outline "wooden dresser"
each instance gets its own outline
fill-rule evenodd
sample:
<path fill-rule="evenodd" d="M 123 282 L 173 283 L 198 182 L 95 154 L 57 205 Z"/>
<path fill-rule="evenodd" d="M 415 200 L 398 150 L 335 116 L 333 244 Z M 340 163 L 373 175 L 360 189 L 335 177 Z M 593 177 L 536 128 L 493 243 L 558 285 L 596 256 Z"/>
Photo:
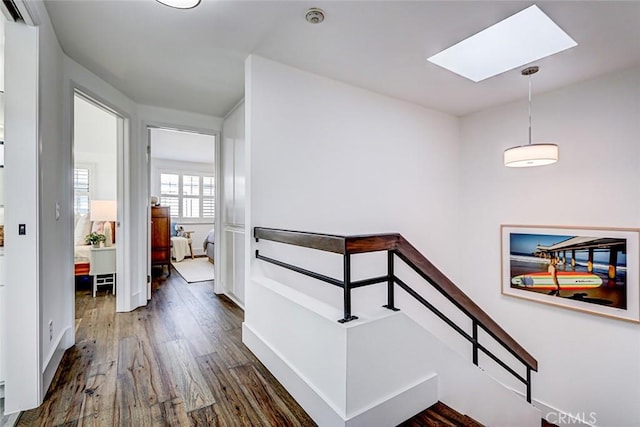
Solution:
<path fill-rule="evenodd" d="M 170 269 L 171 253 L 171 235 L 170 228 L 171 220 L 169 207 L 151 207 L 151 265 L 167 265 L 168 277 L 171 273 Z"/>

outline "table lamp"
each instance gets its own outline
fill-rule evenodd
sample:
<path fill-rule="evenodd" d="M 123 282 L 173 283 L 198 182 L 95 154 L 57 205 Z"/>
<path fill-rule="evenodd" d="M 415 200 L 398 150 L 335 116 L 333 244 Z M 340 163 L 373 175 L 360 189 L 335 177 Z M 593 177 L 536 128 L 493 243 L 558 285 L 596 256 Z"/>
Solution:
<path fill-rule="evenodd" d="M 90 217 L 91 221 L 104 221 L 104 234 L 106 238 L 104 245 L 106 247 L 111 246 L 113 241 L 113 232 L 111 228 L 111 222 L 117 220 L 117 204 L 115 200 L 92 200 L 90 206 Z"/>

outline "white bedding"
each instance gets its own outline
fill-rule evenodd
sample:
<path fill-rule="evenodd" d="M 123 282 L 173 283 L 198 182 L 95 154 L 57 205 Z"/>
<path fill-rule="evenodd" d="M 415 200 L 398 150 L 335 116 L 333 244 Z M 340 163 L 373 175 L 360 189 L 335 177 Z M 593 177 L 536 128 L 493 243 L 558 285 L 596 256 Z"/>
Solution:
<path fill-rule="evenodd" d="M 80 246 L 75 246 L 75 251 L 74 255 L 75 259 L 75 263 L 82 262 L 89 262 L 90 256 L 91 245 L 84 245 Z"/>
<path fill-rule="evenodd" d="M 173 236 L 171 238 L 172 246 L 171 253 L 172 257 L 178 262 L 182 261 L 187 255 L 190 255 L 189 243 L 188 239 L 183 237 Z"/>

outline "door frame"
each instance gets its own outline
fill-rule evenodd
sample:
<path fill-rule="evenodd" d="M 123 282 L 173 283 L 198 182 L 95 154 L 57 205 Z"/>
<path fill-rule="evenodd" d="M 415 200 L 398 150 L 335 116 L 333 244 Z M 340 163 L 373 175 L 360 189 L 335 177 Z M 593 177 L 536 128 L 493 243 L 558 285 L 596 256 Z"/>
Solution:
<path fill-rule="evenodd" d="M 128 201 L 130 197 L 129 151 L 130 143 L 130 117 L 118 108 L 86 88 L 72 80 L 70 85 L 71 95 L 70 115 L 71 155 L 71 175 L 75 164 L 75 137 L 74 133 L 75 115 L 75 108 L 74 101 L 76 95 L 109 113 L 115 115 L 117 120 L 117 168 L 116 178 L 117 182 L 116 195 L 117 204 L 116 237 L 117 246 L 116 255 L 116 276 L 117 280 L 116 307 L 116 312 L 128 311 L 126 307 L 130 307 L 132 290 L 131 281 L 131 269 L 129 264 L 131 249 L 131 231 L 129 226 L 130 210 Z M 72 320 L 75 316 L 75 304 L 71 304 L 72 312 Z M 73 193 L 70 199 L 73 204 Z M 70 211 L 73 211 L 73 206 L 70 206 Z M 69 188 L 72 193 L 73 188 Z M 75 301 L 75 291 L 73 297 Z"/>
<path fill-rule="evenodd" d="M 151 134 L 150 129 L 162 129 L 183 132 L 195 133 L 214 137 L 214 167 L 215 189 L 214 198 L 215 202 L 214 225 L 215 240 L 214 251 L 215 255 L 214 262 L 214 292 L 217 294 L 225 293 L 221 283 L 220 252 L 220 246 L 218 243 L 220 238 L 222 226 L 221 218 L 222 214 L 220 201 L 221 195 L 221 190 L 220 183 L 222 182 L 221 167 L 221 130 L 207 129 L 197 127 L 165 122 L 151 121 L 146 120 L 142 122 L 142 129 L 145 135 L 146 149 L 146 166 L 147 170 L 146 177 L 146 204 L 145 206 L 146 218 L 150 218 L 151 212 Z M 151 300 L 151 225 L 147 219 L 146 235 L 147 249 L 147 300 Z"/>

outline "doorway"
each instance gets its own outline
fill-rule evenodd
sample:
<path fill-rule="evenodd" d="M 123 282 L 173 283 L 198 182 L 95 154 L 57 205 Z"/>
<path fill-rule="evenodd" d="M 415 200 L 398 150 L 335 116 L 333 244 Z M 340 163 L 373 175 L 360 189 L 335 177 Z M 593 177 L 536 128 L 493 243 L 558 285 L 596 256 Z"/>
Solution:
<path fill-rule="evenodd" d="M 74 276 L 76 293 L 90 293 L 92 297 L 103 296 L 107 298 L 116 298 L 119 286 L 118 280 L 124 277 L 122 273 L 124 260 L 121 239 L 119 214 L 122 210 L 121 172 L 122 168 L 121 156 L 123 141 L 124 118 L 117 113 L 83 92 L 75 90 L 73 102 L 73 157 L 74 267 Z"/>
<path fill-rule="evenodd" d="M 188 283 L 208 281 L 213 282 L 216 275 L 216 265 L 214 252 L 215 240 L 216 206 L 216 158 L 217 136 L 209 134 L 191 131 L 148 126 L 149 148 L 149 187 L 150 191 L 149 234 L 149 276 L 157 278 L 161 281 L 173 273 L 179 274 Z M 151 300 L 151 283 L 149 283 L 147 297 Z"/>

